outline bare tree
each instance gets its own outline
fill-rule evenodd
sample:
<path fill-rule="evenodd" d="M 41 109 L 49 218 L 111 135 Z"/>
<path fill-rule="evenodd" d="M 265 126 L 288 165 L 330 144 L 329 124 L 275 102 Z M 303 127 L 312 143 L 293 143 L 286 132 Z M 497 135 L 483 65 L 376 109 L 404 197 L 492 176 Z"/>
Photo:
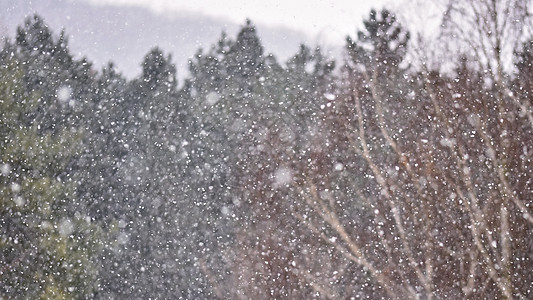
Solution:
<path fill-rule="evenodd" d="M 334 187 L 321 185 L 310 175 L 302 190 L 301 202 L 314 214 L 302 213 L 296 215 L 313 235 L 318 237 L 372 278 L 376 287 L 375 292 L 393 298 L 484 298 L 488 297 L 523 298 L 531 294 L 531 267 L 532 201 L 531 123 L 522 103 L 530 103 L 531 99 L 517 99 L 511 92 L 503 66 L 502 45 L 512 32 L 512 14 L 497 1 L 466 2 L 465 14 L 471 10 L 479 31 L 468 40 L 473 48 L 475 59 L 461 58 L 450 76 L 426 69 L 408 76 L 411 86 L 402 91 L 402 81 L 375 65 L 354 67 L 348 75 L 350 83 L 343 108 L 352 108 L 353 117 L 347 117 L 345 110 L 338 114 L 345 128 L 331 127 L 349 140 L 349 146 L 337 145 L 343 152 L 338 156 L 352 157 L 350 173 L 361 178 L 334 197 L 324 196 L 323 190 Z M 356 190 L 357 198 L 373 216 L 368 222 L 354 224 L 344 217 L 353 200 L 351 190 Z M 484 65 L 477 69 L 470 66 L 478 60 Z M 323 283 L 323 291 L 332 286 Z M 502 13 L 511 19 L 500 17 Z"/>
<path fill-rule="evenodd" d="M 512 86 L 531 81 L 523 71 L 519 81 L 507 73 L 501 48 L 515 31 L 505 18 L 491 15 L 496 12 L 512 17 L 497 0 L 469 3 L 450 2 L 446 24 L 457 22 L 456 12 L 475 19 L 470 28 L 483 25 L 476 34 L 461 36 L 474 48 L 472 53 L 455 52 L 452 71 L 442 73 L 439 65 L 418 64 L 419 70 L 409 69 L 404 61 L 409 37 L 390 12 L 372 12 L 357 40 L 347 39 L 348 61 L 343 68 L 342 92 L 324 101 L 316 130 L 304 136 L 311 141 L 303 147 L 300 140 L 285 138 L 285 129 L 290 131 L 291 122 L 277 122 L 262 133 L 247 174 L 242 197 L 247 201 L 235 248 L 230 249 L 235 256 L 231 280 L 243 288 L 240 293 L 232 293 L 228 279 L 220 284 L 226 291 L 221 294 L 237 297 L 309 297 L 336 299 L 351 296 L 398 299 L 528 298 L 531 294 L 533 280 L 531 254 L 533 192 L 532 130 L 527 103 L 532 103 L 530 94 Z M 500 30 L 498 39 L 483 26 L 488 21 L 497 23 L 487 27 Z"/>
<path fill-rule="evenodd" d="M 531 126 L 533 127 L 533 109 L 528 102 L 514 95 L 510 90 L 508 76 L 513 66 L 512 61 L 513 53 L 519 50 L 524 41 L 532 37 L 531 29 L 533 24 L 531 1 L 527 0 L 491 0 L 467 1 L 447 0 L 442 26 L 443 30 L 443 38 L 448 40 L 453 37 L 455 46 L 459 46 L 459 50 L 469 53 L 474 57 L 478 65 L 478 70 L 488 73 L 488 78 L 497 85 L 498 97 L 510 97 L 526 116 Z"/>

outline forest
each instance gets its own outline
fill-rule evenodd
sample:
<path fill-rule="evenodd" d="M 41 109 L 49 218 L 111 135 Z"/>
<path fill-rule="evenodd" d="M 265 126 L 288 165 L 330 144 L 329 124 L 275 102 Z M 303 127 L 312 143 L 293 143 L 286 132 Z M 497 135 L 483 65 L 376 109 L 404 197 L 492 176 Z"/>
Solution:
<path fill-rule="evenodd" d="M 180 83 L 172 57 L 156 46 L 139 61 L 143 72 L 136 78 L 126 79 L 112 63 L 98 71 L 87 58 L 76 58 L 68 48 L 68 31 L 54 32 L 38 14 L 22 20 L 13 39 L 6 39 L 0 50 L 0 299 L 428 299 L 530 299 L 533 294 L 533 37 L 529 0 L 485 0 L 477 1 L 450 1 L 441 24 L 438 43 L 429 43 L 408 30 L 391 10 L 371 10 L 355 35 L 346 37 L 343 59 L 330 59 L 321 49 L 304 45 L 285 63 L 266 51 L 252 21 L 246 20 L 234 38 L 222 33 L 212 46 L 190 55 L 189 72 Z"/>

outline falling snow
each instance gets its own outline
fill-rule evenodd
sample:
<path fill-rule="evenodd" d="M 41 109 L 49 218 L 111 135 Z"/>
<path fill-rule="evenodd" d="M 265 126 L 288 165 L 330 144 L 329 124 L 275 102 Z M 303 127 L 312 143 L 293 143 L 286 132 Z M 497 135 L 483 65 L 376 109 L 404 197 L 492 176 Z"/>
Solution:
<path fill-rule="evenodd" d="M 68 86 L 61 86 L 57 91 L 57 93 L 56 93 L 58 101 L 62 102 L 63 103 L 67 103 L 71 98 L 72 89 Z"/>
<path fill-rule="evenodd" d="M 286 167 L 280 167 L 274 172 L 273 177 L 273 186 L 274 188 L 285 187 L 289 185 L 292 182 L 293 178 L 293 171 L 290 169 Z"/>
<path fill-rule="evenodd" d="M 251 19 L 245 21 L 236 33 L 222 33 L 211 45 L 190 54 L 188 73 L 178 75 L 178 68 L 164 48 L 154 47 L 139 59 L 140 73 L 127 79 L 113 62 L 100 69 L 87 57 L 69 49 L 69 27 L 63 33 L 38 15 L 29 15 L 0 49 L 0 299 L 471 299 L 531 299 L 533 294 L 533 151 L 531 145 L 533 138 L 533 37 L 527 26 L 533 21 L 525 0 L 481 0 L 475 3 L 443 1 L 446 14 L 436 35 L 425 37 L 409 11 L 372 10 L 343 44 L 342 55 L 336 56 L 322 47 L 299 46 L 288 60 L 271 53 Z M 436 12 L 425 12 L 434 19 Z"/>

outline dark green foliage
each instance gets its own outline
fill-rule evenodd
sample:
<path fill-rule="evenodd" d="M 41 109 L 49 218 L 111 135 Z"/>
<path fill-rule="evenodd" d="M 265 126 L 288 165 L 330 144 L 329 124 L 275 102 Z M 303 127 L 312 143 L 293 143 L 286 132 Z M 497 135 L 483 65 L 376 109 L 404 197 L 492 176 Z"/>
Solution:
<path fill-rule="evenodd" d="M 397 68 L 402 61 L 407 51 L 406 47 L 411 35 L 401 27 L 393 13 L 383 8 L 379 13 L 372 9 L 368 19 L 364 21 L 364 29 L 357 32 L 357 41 L 347 36 L 347 49 L 351 60 L 368 68 L 379 68 L 381 72 L 389 68 Z"/>
<path fill-rule="evenodd" d="M 165 57 L 162 51 L 158 48 L 153 48 L 146 56 L 141 66 L 142 66 L 141 86 L 145 89 L 154 92 L 165 87 L 167 92 L 170 92 L 176 89 L 177 85 L 176 74 L 176 68 L 171 62 L 171 56 Z"/>
<path fill-rule="evenodd" d="M 92 82 L 91 65 L 85 59 L 75 60 L 68 51 L 68 43 L 64 32 L 56 37 L 39 16 L 27 17 L 23 26 L 18 27 L 15 42 L 6 41 L 1 56 L 7 59 L 12 58 L 23 70 L 24 91 L 45 91 L 40 96 L 38 108 L 32 113 L 34 119 L 40 123 L 42 130 L 53 130 L 57 127 L 80 125 L 86 105 L 92 101 L 90 90 Z"/>
<path fill-rule="evenodd" d="M 224 78 L 230 82 L 234 81 L 240 91 L 246 92 L 251 91 L 253 86 L 252 82 L 260 77 L 265 68 L 264 64 L 263 47 L 259 38 L 257 35 L 255 27 L 248 19 L 246 24 L 239 32 L 235 41 L 230 47 L 228 52 L 224 58 L 225 69 L 227 70 L 227 78 Z"/>
<path fill-rule="evenodd" d="M 98 270 L 96 261 L 101 245 L 99 240 L 102 236 L 98 226 L 93 225 L 89 216 L 80 211 L 74 213 L 70 211 L 71 203 L 76 197 L 76 183 L 62 180 L 61 176 L 66 170 L 67 165 L 76 154 L 81 135 L 66 128 L 53 132 L 41 133 L 38 122 L 29 125 L 28 119 L 38 107 L 38 96 L 24 91 L 23 70 L 15 65 L 15 60 L 4 61 L 1 69 L 0 96 L 0 193 L 0 296 L 11 298 L 40 298 L 45 299 L 82 298 L 91 297 L 98 288 Z"/>

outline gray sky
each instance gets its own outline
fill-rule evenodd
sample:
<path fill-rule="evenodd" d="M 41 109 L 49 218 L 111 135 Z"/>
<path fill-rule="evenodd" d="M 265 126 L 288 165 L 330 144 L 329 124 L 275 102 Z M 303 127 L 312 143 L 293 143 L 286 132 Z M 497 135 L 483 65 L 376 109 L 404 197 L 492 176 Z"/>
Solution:
<path fill-rule="evenodd" d="M 109 4 L 118 6 L 127 5 L 147 8 L 157 13 L 171 15 L 176 12 L 185 13 L 199 13 L 209 16 L 225 19 L 235 24 L 242 24 L 246 18 L 251 19 L 255 24 L 263 26 L 279 26 L 305 33 L 308 37 L 305 43 L 309 45 L 319 45 L 326 54 L 332 57 L 340 58 L 346 36 L 355 36 L 357 31 L 363 27 L 362 21 L 367 18 L 371 8 L 378 10 L 385 7 L 396 13 L 402 24 L 410 30 L 413 38 L 418 34 L 427 38 L 438 32 L 443 10 L 439 3 L 445 0 L 74 0 L 77 1 L 86 1 L 95 4 Z"/>
<path fill-rule="evenodd" d="M 399 15 L 409 16 L 403 24 L 413 33 L 427 30 L 433 27 L 428 25 L 440 19 L 439 13 L 430 15 L 427 4 L 440 1 L 422 0 L 63 0 L 56 3 L 61 7 L 69 7 L 68 2 L 87 2 L 98 5 L 131 6 L 149 9 L 157 14 L 167 14 L 172 21 L 174 16 L 190 15 L 198 17 L 198 13 L 217 18 L 216 25 L 227 23 L 234 28 L 236 24 L 242 24 L 246 18 L 250 18 L 262 31 L 263 42 L 268 52 L 272 52 L 282 61 L 295 53 L 300 42 L 312 46 L 320 46 L 325 54 L 333 58 L 340 58 L 345 42 L 345 36 L 355 36 L 358 29 L 363 28 L 362 20 L 367 18 L 371 8 L 380 9 L 385 6 Z M 209 25 L 198 22 L 201 28 L 185 30 L 182 35 L 178 35 L 171 29 L 162 30 L 155 35 L 152 23 L 140 27 L 140 30 L 128 31 L 128 23 L 114 23 L 113 16 L 103 15 L 94 16 L 94 11 L 85 15 L 74 12 L 75 17 L 71 23 L 67 10 L 63 13 L 53 9 L 54 1 L 28 0 L 29 6 L 54 12 L 47 22 L 57 21 L 55 27 L 60 28 L 66 26 L 68 32 L 73 33 L 70 41 L 73 49 L 81 55 L 88 56 L 99 66 L 112 59 L 129 77 L 138 74 L 138 60 L 154 45 L 158 45 L 173 54 L 179 69 L 179 74 L 187 74 L 187 60 L 201 46 L 207 47 L 216 39 L 223 28 L 211 29 Z M 98 26 L 103 27 L 113 23 L 114 37 L 111 41 L 108 35 L 99 31 Z M 19 0 L 4 0 L 4 4 L 16 7 Z M 216 36 L 206 40 L 206 34 L 202 30 L 209 32 L 213 31 Z M 268 31 L 267 26 L 272 26 L 274 31 Z M 283 32 L 293 32 L 283 37 Z M 151 22 L 159 20 L 152 16 Z M 308 37 L 302 36 L 299 32 L 305 33 Z M 276 33 L 269 37 L 268 32 Z M 293 30 L 285 31 L 281 27 Z"/>
<path fill-rule="evenodd" d="M 397 6 L 399 1 L 385 0 L 258 0 L 157 0 L 84 0 L 98 4 L 131 5 L 147 7 L 159 13 L 175 11 L 189 12 L 199 12 L 207 15 L 226 18 L 237 23 L 242 23 L 244 19 L 249 18 L 256 23 L 267 25 L 278 25 L 305 32 L 313 39 L 319 42 L 338 44 L 343 43 L 346 35 L 353 35 L 360 24 L 362 19 L 367 16 L 371 8 L 379 9 L 385 5 L 391 8 Z"/>

